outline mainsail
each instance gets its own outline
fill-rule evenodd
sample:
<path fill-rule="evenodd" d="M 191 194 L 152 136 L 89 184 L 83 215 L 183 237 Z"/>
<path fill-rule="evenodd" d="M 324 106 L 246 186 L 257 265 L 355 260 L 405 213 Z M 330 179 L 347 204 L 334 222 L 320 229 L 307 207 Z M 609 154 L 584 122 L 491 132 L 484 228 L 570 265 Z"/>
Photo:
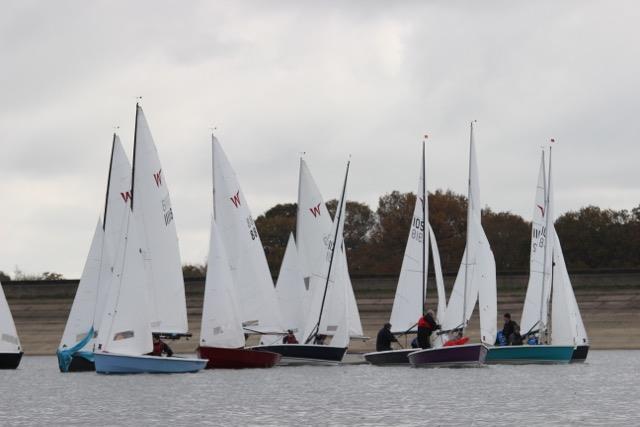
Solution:
<path fill-rule="evenodd" d="M 212 136 L 214 199 L 214 215 L 228 258 L 234 284 L 237 288 L 243 325 L 247 332 L 264 333 L 283 333 L 283 324 L 274 287 L 260 238 L 245 197 L 240 186 L 234 170 L 216 137 Z"/>
<path fill-rule="evenodd" d="M 327 257 L 327 250 L 333 238 L 334 226 L 321 194 L 304 159 L 300 159 L 300 165 L 298 195 L 298 208 L 296 224 L 296 241 L 300 264 L 306 287 L 312 294 L 316 292 L 313 288 L 311 281 L 312 276 L 326 276 L 325 265 Z M 336 267 L 343 270 L 340 275 L 340 280 L 345 280 L 350 329 L 349 333 L 351 337 L 362 337 L 363 333 L 361 321 L 348 271 L 348 266 L 345 251 L 341 249 L 337 255 L 343 257 Z M 321 281 L 320 288 L 323 289 L 324 285 Z M 343 315 L 340 311 L 337 316 Z M 336 318 L 335 323 L 340 321 Z"/>
<path fill-rule="evenodd" d="M 231 348 L 245 347 L 245 340 L 240 311 L 235 288 L 225 249 L 215 219 L 212 219 L 211 224 L 209 253 L 201 324 L 200 341 L 200 346 Z"/>
<path fill-rule="evenodd" d="M 451 330 L 466 327 L 475 307 L 476 302 L 480 299 L 480 317 L 481 337 L 482 343 L 494 345 L 497 331 L 497 308 L 495 262 L 489 243 L 481 224 L 481 211 L 478 172 L 473 131 L 473 123 L 471 123 L 469 169 L 467 223 L 467 242 L 463 257 L 446 310 L 443 322 L 443 330 Z"/>
<path fill-rule="evenodd" d="M 0 282 L 0 353 L 17 353 L 22 351 L 20 342 L 17 333 L 12 315 L 1 284 Z"/>
<path fill-rule="evenodd" d="M 185 334 L 188 330 L 184 284 L 175 223 L 165 172 L 162 168 L 153 138 L 141 107 L 137 104 L 136 113 L 132 183 L 132 208 L 141 226 L 139 230 L 147 274 L 147 280 L 150 302 L 151 329 L 154 333 L 177 334 Z"/>

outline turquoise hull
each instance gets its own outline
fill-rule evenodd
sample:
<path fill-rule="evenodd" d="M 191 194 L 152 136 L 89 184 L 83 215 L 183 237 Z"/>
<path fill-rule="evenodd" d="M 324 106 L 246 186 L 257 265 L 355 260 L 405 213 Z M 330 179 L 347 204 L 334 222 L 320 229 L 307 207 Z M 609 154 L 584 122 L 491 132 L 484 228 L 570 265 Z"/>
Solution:
<path fill-rule="evenodd" d="M 523 345 L 521 346 L 502 346 L 490 347 L 485 360 L 485 364 L 566 364 L 570 362 L 573 354 L 574 346 L 546 345 Z"/>

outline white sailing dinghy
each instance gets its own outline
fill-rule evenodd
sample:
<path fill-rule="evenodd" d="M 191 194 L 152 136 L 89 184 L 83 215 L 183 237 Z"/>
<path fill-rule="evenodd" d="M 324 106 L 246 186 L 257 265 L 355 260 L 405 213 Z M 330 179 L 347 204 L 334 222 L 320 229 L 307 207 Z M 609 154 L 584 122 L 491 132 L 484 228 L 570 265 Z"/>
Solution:
<path fill-rule="evenodd" d="M 558 287 L 553 285 L 553 245 L 556 238 L 552 220 L 553 214 L 550 191 L 551 170 L 549 170 L 549 181 L 545 175 L 545 160 L 543 151 L 540 164 L 533 212 L 530 259 L 530 275 L 521 320 L 521 332 L 525 341 L 525 345 L 509 345 L 509 337 L 505 337 L 500 333 L 497 346 L 491 348 L 486 358 L 486 363 L 495 364 L 539 364 L 568 363 L 573 353 L 573 341 L 564 345 L 552 345 L 549 334 L 549 304 L 551 296 L 551 289 Z M 563 307 L 563 319 L 567 317 L 567 310 Z M 557 306 L 558 315 L 562 310 Z M 565 293 L 563 288 L 561 294 Z"/>
<path fill-rule="evenodd" d="M 391 331 L 395 335 L 413 334 L 417 332 L 417 321 L 423 314 L 427 288 L 427 276 L 429 257 L 429 246 L 431 246 L 433 259 L 438 299 L 437 316 L 443 317 L 446 306 L 446 298 L 437 244 L 435 237 L 428 220 L 428 194 L 426 189 L 425 172 L 425 144 L 423 141 L 421 169 L 415 206 L 400 274 L 393 305 L 390 321 L 392 327 Z M 409 364 L 408 354 L 417 350 L 413 348 L 405 348 L 397 350 L 384 350 L 364 354 L 365 360 L 374 365 L 390 365 Z M 425 225 L 427 229 L 429 238 L 425 237 Z"/>
<path fill-rule="evenodd" d="M 207 360 L 172 357 L 148 356 L 153 350 L 152 335 L 172 338 L 187 335 L 186 307 L 183 281 L 172 209 L 166 182 L 152 137 L 141 107 L 136 104 L 136 114 L 130 207 L 126 213 L 114 258 L 113 276 L 98 336 L 98 349 L 94 354 L 96 371 L 100 373 L 171 373 L 194 372 L 204 368 Z"/>
<path fill-rule="evenodd" d="M 7 301 L 0 282 L 0 369 L 15 369 L 19 366 L 23 353 L 16 329 L 14 321 Z"/>
<path fill-rule="evenodd" d="M 113 134 L 103 220 L 98 220 L 87 258 L 71 309 L 57 353 L 60 372 L 94 371 L 93 350 L 106 299 L 109 285 L 112 279 L 111 268 L 115 249 L 114 244 L 121 234 L 123 220 L 126 216 L 126 211 L 130 209 L 131 189 L 131 167 L 118 136 Z"/>
<path fill-rule="evenodd" d="M 450 340 L 438 347 L 416 351 L 408 356 L 412 365 L 416 367 L 455 366 L 477 366 L 483 364 L 487 351 L 487 346 L 495 344 L 497 329 L 497 309 L 495 260 L 488 241 L 481 224 L 481 212 L 478 173 L 474 141 L 473 121 L 470 128 L 470 148 L 466 246 L 461 265 L 452 290 L 442 323 L 443 334 L 458 334 L 459 338 Z M 467 344 L 468 338 L 463 336 L 477 301 L 479 303 L 481 343 Z"/>
<path fill-rule="evenodd" d="M 328 246 L 333 237 L 333 224 L 324 200 L 305 160 L 301 158 L 300 163 L 296 228 L 296 245 L 298 249 L 298 256 L 305 283 L 305 287 L 308 291 L 310 284 L 310 278 L 314 275 L 324 275 L 325 267 L 324 260 L 326 259 Z M 342 280 L 346 280 L 347 298 L 347 303 L 349 307 L 349 334 L 351 339 L 367 340 L 363 333 L 360 316 L 348 270 L 346 251 L 337 254 L 342 257 L 339 267 L 344 270 L 341 274 Z M 335 314 L 327 313 L 328 319 L 335 315 L 339 319 L 342 313 L 337 311 Z"/>
<path fill-rule="evenodd" d="M 209 360 L 206 367 L 210 369 L 219 368 L 268 368 L 274 366 L 280 359 L 280 355 L 275 353 L 250 349 L 245 348 L 245 332 L 243 326 L 241 306 L 238 295 L 238 289 L 234 282 L 233 275 L 219 228 L 215 219 L 212 218 L 207 272 L 205 286 L 200 337 L 199 356 Z M 237 238 L 241 241 L 246 231 L 234 228 L 230 231 L 241 231 L 242 235 Z M 221 216 L 223 220 L 230 217 Z M 225 187 L 221 185 L 220 192 Z M 215 144 L 215 136 L 212 143 Z"/>
<path fill-rule="evenodd" d="M 263 345 L 258 348 L 278 353 L 282 355 L 281 365 L 298 365 L 313 364 L 328 365 L 340 363 L 346 352 L 352 329 L 348 326 L 351 320 L 349 298 L 349 283 L 345 276 L 347 270 L 345 266 L 340 264 L 346 259 L 344 255 L 343 234 L 346 201 L 345 197 L 349 166 L 348 162 L 340 200 L 338 205 L 331 235 L 324 252 L 317 260 L 316 273 L 311 275 L 308 279 L 309 294 L 305 301 L 298 301 L 298 305 L 303 305 L 306 316 L 302 337 L 305 339 L 297 344 L 277 344 Z M 327 339 L 331 340 L 328 346 L 324 343 Z"/>

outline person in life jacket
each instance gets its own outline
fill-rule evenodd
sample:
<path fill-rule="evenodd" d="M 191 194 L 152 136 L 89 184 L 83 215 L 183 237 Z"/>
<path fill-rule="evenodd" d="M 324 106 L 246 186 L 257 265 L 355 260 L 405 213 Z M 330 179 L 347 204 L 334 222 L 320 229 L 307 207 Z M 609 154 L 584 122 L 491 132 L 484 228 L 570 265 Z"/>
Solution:
<path fill-rule="evenodd" d="M 292 330 L 290 328 L 287 332 L 287 335 L 285 335 L 282 341 L 283 344 L 298 344 L 298 340 L 296 338 Z"/>
<path fill-rule="evenodd" d="M 442 327 L 436 322 L 435 317 L 433 310 L 429 310 L 418 320 L 417 327 L 417 338 L 419 347 L 423 349 L 431 348 L 431 336 L 434 330 L 438 330 Z"/>
<path fill-rule="evenodd" d="M 503 317 L 504 317 L 504 324 L 502 332 L 507 341 L 507 345 L 522 345 L 522 338 L 520 334 L 520 328 L 517 322 L 511 319 L 510 313 L 505 313 Z"/>
<path fill-rule="evenodd" d="M 168 357 L 172 357 L 173 353 L 172 349 L 164 342 L 160 339 L 159 335 L 153 334 L 153 351 L 147 355 L 157 356 L 161 356 L 165 353 Z"/>
<path fill-rule="evenodd" d="M 443 344 L 443 347 L 462 345 L 466 344 L 469 340 L 469 337 L 464 337 L 462 331 L 459 331 L 454 338 L 450 339 Z"/>

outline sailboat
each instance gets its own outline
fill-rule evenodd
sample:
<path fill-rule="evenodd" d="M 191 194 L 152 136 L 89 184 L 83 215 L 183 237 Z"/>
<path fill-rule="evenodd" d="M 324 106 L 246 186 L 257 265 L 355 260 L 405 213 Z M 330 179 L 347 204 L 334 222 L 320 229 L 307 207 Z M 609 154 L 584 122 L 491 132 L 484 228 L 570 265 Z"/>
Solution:
<path fill-rule="evenodd" d="M 114 244 L 121 232 L 125 211 L 129 209 L 131 193 L 131 167 L 118 136 L 114 133 L 112 143 L 103 220 L 98 220 L 82 274 L 59 347 L 56 353 L 61 372 L 93 371 L 95 369 L 93 359 L 93 349 L 104 307 L 111 278 L 111 267 L 115 249 Z"/>
<path fill-rule="evenodd" d="M 19 366 L 23 353 L 22 349 L 13 318 L 1 284 L 0 282 L 0 369 L 15 369 Z"/>
<path fill-rule="evenodd" d="M 298 258 L 306 289 L 310 289 L 310 280 L 313 275 L 323 275 L 326 268 L 324 261 L 327 255 L 328 245 L 332 242 L 334 226 L 321 193 L 305 160 L 301 157 L 300 162 L 297 212 L 296 223 L 296 244 L 298 251 Z M 346 252 L 342 251 L 337 255 L 341 257 L 340 265 L 336 267 L 344 270 L 341 274 L 342 280 L 346 281 L 346 287 L 349 318 L 349 334 L 351 339 L 367 340 L 363 333 L 362 325 L 349 273 Z M 340 317 L 342 313 L 338 312 L 334 315 Z M 330 319 L 334 314 L 328 313 Z"/>
<path fill-rule="evenodd" d="M 551 295 L 551 289 L 560 288 L 564 285 L 555 280 L 553 259 L 556 251 L 555 246 L 556 237 L 552 219 L 553 213 L 551 190 L 551 168 L 549 168 L 548 182 L 545 172 L 545 159 L 543 150 L 540 164 L 533 212 L 530 259 L 530 274 L 521 321 L 521 331 L 526 341 L 531 337 L 533 345 L 509 345 L 492 347 L 486 357 L 486 363 L 493 364 L 539 364 L 568 363 L 573 353 L 573 341 L 568 345 L 551 345 L 549 338 L 549 306 Z M 558 318 L 563 311 L 562 319 L 566 318 L 567 308 L 557 306 L 557 302 L 554 297 L 554 311 Z M 561 295 L 565 289 L 559 289 Z"/>
<path fill-rule="evenodd" d="M 345 196 L 350 162 L 348 163 L 340 199 L 333 224 L 333 229 L 322 256 L 316 259 L 316 273 L 307 279 L 309 294 L 307 300 L 297 302 L 303 304 L 306 314 L 302 336 L 304 340 L 298 344 L 278 344 L 262 345 L 256 348 L 275 352 L 282 355 L 281 364 L 294 365 L 312 364 L 317 365 L 331 365 L 341 362 L 347 350 L 351 331 L 349 324 L 351 317 L 349 313 L 350 308 L 348 282 L 345 276 L 347 269 L 342 260 L 346 260 L 344 254 L 343 235 L 346 201 Z M 325 339 L 331 339 L 329 346 L 324 343 Z M 319 210 L 321 205 L 315 205 Z"/>
<path fill-rule="evenodd" d="M 391 331 L 395 335 L 417 333 L 417 321 L 423 313 L 427 289 L 427 276 L 429 257 L 429 249 L 431 245 L 435 273 L 438 302 L 437 315 L 443 318 L 446 306 L 446 299 L 437 243 L 435 237 L 428 220 L 428 198 L 425 179 L 425 142 L 423 142 L 421 168 L 418 190 L 404 256 L 390 320 L 392 327 Z M 365 360 L 374 365 L 400 365 L 409 364 L 408 354 L 417 351 L 413 348 L 371 352 L 364 355 Z M 424 234 L 426 226 L 428 237 Z"/>
<path fill-rule="evenodd" d="M 98 346 L 94 354 L 96 373 L 170 373 L 195 372 L 205 367 L 207 360 L 146 355 L 153 350 L 152 335 L 171 338 L 188 335 L 187 330 L 185 295 L 172 208 L 166 183 L 154 143 L 141 107 L 137 103 L 136 113 L 130 208 L 125 210 L 123 225 L 114 257 L 112 280 L 98 334 Z"/>
<path fill-rule="evenodd" d="M 417 351 L 409 354 L 409 360 L 414 367 L 457 366 L 478 366 L 484 363 L 488 345 L 493 345 L 496 337 L 497 308 L 495 262 L 490 246 L 481 224 L 481 211 L 478 174 L 474 140 L 474 122 L 470 126 L 470 146 L 466 245 L 463 258 L 444 316 L 441 333 L 463 335 L 477 302 L 479 307 L 481 343 L 444 345 L 437 347 Z"/>
<path fill-rule="evenodd" d="M 216 220 L 212 217 L 209 252 L 201 326 L 200 339 L 198 350 L 198 356 L 209 360 L 206 369 L 221 368 L 268 368 L 273 366 L 281 359 L 279 354 L 266 351 L 259 351 L 245 348 L 246 341 L 241 314 L 241 305 L 223 241 Z M 245 230 L 232 228 L 242 233 L 237 240 L 242 240 Z M 212 137 L 214 146 L 216 139 Z M 222 216 L 222 220 L 229 217 Z"/>

